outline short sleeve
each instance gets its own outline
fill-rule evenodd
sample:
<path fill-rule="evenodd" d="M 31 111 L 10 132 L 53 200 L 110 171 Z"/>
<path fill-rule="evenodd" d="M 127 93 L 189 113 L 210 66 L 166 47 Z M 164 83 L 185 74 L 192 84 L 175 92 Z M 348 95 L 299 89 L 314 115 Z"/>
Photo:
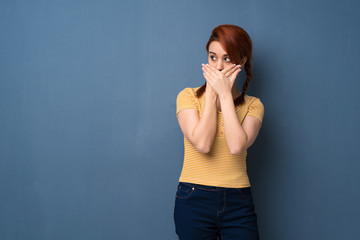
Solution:
<path fill-rule="evenodd" d="M 264 106 L 260 100 L 259 98 L 256 98 L 250 105 L 248 109 L 248 111 L 247 116 L 251 116 L 255 117 L 259 119 L 261 124 L 262 124 L 262 122 L 264 114 Z"/>
<path fill-rule="evenodd" d="M 176 102 L 177 110 L 176 109 L 176 114 L 177 116 L 180 110 L 188 108 L 193 109 L 198 109 L 197 104 L 197 100 L 191 88 L 185 88 L 178 94 Z"/>

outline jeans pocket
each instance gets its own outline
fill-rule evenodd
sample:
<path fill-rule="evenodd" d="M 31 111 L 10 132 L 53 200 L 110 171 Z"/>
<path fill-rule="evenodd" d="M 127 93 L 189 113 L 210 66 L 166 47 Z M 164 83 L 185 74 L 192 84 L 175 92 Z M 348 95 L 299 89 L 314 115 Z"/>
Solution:
<path fill-rule="evenodd" d="M 187 199 L 195 190 L 195 188 L 189 184 L 179 183 L 177 192 L 176 193 L 176 198 Z"/>
<path fill-rule="evenodd" d="M 241 197 L 246 199 L 248 200 L 252 200 L 252 195 L 251 188 L 249 187 L 245 187 L 247 188 L 238 188 L 238 190 L 240 194 Z"/>

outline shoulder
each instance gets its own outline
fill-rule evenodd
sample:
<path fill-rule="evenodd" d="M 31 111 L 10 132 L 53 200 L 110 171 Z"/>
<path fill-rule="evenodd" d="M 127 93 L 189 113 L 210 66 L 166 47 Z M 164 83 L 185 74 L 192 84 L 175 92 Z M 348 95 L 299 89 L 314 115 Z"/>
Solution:
<path fill-rule="evenodd" d="M 260 99 L 260 98 L 253 96 L 245 95 L 245 99 L 247 111 L 247 116 L 251 116 L 255 117 L 259 119 L 261 124 L 264 116 L 264 112 L 265 112 L 264 106 Z"/>
<path fill-rule="evenodd" d="M 188 108 L 193 109 L 197 109 L 199 112 L 200 110 L 200 102 L 198 98 L 196 96 L 195 98 L 196 89 L 198 88 L 192 88 L 188 87 L 183 89 L 178 93 L 176 101 L 177 111 L 177 113 L 183 109 Z"/>
<path fill-rule="evenodd" d="M 201 87 L 193 87 L 195 88 L 189 87 L 187 87 L 183 89 L 179 92 L 181 93 L 182 92 L 190 92 L 194 93 Z"/>
<path fill-rule="evenodd" d="M 177 98 L 185 96 L 190 97 L 194 97 L 194 99 L 196 95 L 195 95 L 197 90 L 201 87 L 190 88 L 192 87 L 187 87 L 183 89 L 178 93 Z"/>
<path fill-rule="evenodd" d="M 263 107 L 264 107 L 262 102 L 260 98 L 258 97 L 253 96 L 245 94 L 245 102 L 248 107 L 256 105 L 260 106 L 258 105 L 261 105 Z"/>

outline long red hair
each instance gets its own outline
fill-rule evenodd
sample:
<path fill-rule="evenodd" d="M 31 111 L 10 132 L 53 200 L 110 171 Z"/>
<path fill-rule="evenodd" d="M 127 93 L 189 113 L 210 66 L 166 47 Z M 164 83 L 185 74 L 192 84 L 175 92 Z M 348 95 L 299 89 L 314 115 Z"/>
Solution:
<path fill-rule="evenodd" d="M 206 49 L 209 54 L 209 46 L 212 41 L 218 41 L 229 56 L 232 62 L 236 64 L 240 64 L 242 59 L 247 56 L 247 60 L 244 66 L 241 67 L 245 69 L 246 75 L 246 80 L 243 86 L 242 93 L 239 97 L 234 100 L 235 107 L 244 103 L 244 96 L 248 88 L 248 86 L 252 76 L 251 68 L 252 54 L 252 42 L 249 35 L 245 30 L 238 26 L 229 24 L 224 24 L 216 27 L 212 30 L 211 35 L 206 45 Z M 206 86 L 206 81 L 205 84 L 198 89 L 195 96 L 199 97 L 205 92 Z"/>

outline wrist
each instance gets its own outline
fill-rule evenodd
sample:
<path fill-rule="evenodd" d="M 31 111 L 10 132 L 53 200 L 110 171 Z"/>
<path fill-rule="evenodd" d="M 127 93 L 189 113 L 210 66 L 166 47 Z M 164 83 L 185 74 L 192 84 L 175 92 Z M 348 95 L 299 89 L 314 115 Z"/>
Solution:
<path fill-rule="evenodd" d="M 232 94 L 231 91 L 226 91 L 222 93 L 221 93 L 218 95 L 220 99 L 221 100 L 225 100 L 229 98 L 233 99 L 232 98 Z"/>
<path fill-rule="evenodd" d="M 217 100 L 218 95 L 217 94 L 214 90 L 207 86 L 206 89 L 205 93 L 206 99 L 215 100 Z"/>
<path fill-rule="evenodd" d="M 207 93 L 205 96 L 205 102 L 213 103 L 216 104 L 218 96 L 216 93 L 212 92 L 211 93 Z"/>

